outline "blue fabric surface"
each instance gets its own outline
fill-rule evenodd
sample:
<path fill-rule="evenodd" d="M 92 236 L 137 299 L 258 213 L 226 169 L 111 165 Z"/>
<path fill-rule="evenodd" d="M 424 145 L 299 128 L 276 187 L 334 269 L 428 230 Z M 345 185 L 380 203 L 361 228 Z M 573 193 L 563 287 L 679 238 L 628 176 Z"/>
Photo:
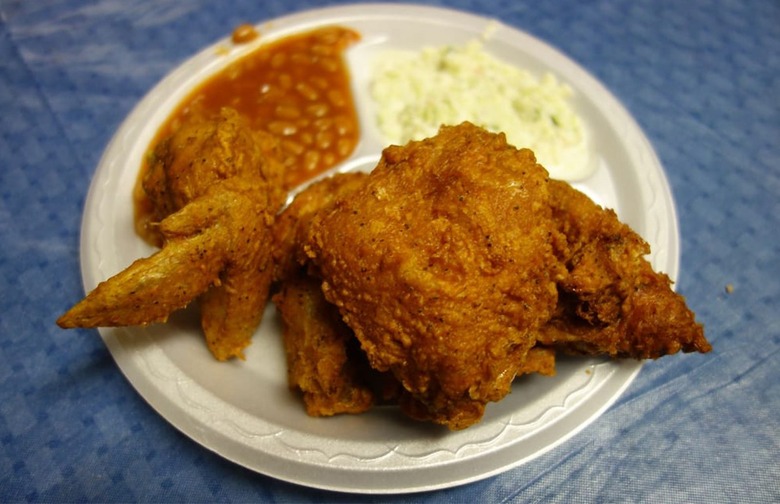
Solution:
<path fill-rule="evenodd" d="M 715 350 L 710 354 L 678 356 L 650 363 L 613 407 L 571 440 L 523 466 L 474 484 L 416 495 L 371 497 L 334 494 L 287 484 L 238 467 L 194 443 L 156 414 L 124 379 L 95 331 L 62 331 L 53 324 L 57 316 L 82 295 L 77 239 L 87 187 L 104 147 L 130 109 L 163 76 L 190 55 L 225 35 L 239 22 L 261 20 L 332 3 L 312 1 L 102 0 L 0 0 L 0 360 L 0 501 L 112 501 L 395 502 L 780 502 L 780 239 L 780 4 L 775 0 L 700 0 L 687 2 L 643 0 L 479 1 L 428 2 L 496 17 L 561 49 L 595 75 L 627 106 L 651 140 L 665 168 L 676 201 L 682 237 L 682 259 L 677 287 L 703 322 Z"/>

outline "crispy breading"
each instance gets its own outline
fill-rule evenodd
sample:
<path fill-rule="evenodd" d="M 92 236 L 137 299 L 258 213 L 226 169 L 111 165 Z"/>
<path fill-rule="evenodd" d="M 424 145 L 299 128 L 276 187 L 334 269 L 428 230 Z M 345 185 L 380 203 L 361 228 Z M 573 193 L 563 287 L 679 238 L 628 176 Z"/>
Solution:
<path fill-rule="evenodd" d="M 552 226 L 547 191 L 547 174 L 530 151 L 509 146 L 502 135 L 492 134 L 467 122 L 457 127 L 443 127 L 435 138 L 385 149 L 379 163 L 367 181 L 331 209 L 315 216 L 306 251 L 322 277 L 325 297 L 339 308 L 345 322 L 354 330 L 373 368 L 383 371 L 390 370 L 431 420 L 459 430 L 480 420 L 487 402 L 500 400 L 508 391 L 517 371 L 535 342 L 534 331 L 550 317 L 558 299 L 554 281 L 560 273 L 549 237 Z"/>
<path fill-rule="evenodd" d="M 313 416 L 327 416 L 343 413 L 359 413 L 367 410 L 376 402 L 387 402 L 397 396 L 398 383 L 390 376 L 371 369 L 352 331 L 342 320 L 336 307 L 326 301 L 321 289 L 321 279 L 307 274 L 306 257 L 301 249 L 313 217 L 319 212 L 326 212 L 341 198 L 347 195 L 366 180 L 368 174 L 355 172 L 336 175 L 317 181 L 298 193 L 291 203 L 278 215 L 273 229 L 274 239 L 275 277 L 280 287 L 273 300 L 283 320 L 283 338 L 288 364 L 288 384 L 301 392 L 307 413 Z"/>
<path fill-rule="evenodd" d="M 537 345 L 530 349 L 525 359 L 521 363 L 516 372 L 517 376 L 536 373 L 545 376 L 556 376 L 555 362 L 556 352 L 554 348 Z"/>
<path fill-rule="evenodd" d="M 346 196 L 365 181 L 368 175 L 361 172 L 351 172 L 331 176 L 315 182 L 297 194 L 291 203 L 277 216 L 273 229 L 274 248 L 273 255 L 275 266 L 275 280 L 280 281 L 287 277 L 296 277 L 300 269 L 308 260 L 302 248 L 309 230 L 311 220 L 317 212 L 328 210 L 337 200 Z"/>
<path fill-rule="evenodd" d="M 335 306 L 326 302 L 322 293 L 319 279 L 303 274 L 292 277 L 287 277 L 279 292 L 272 297 L 284 322 L 283 338 L 288 366 L 288 385 L 301 392 L 307 413 L 313 416 L 330 416 L 342 413 L 362 413 L 374 405 L 374 394 L 369 384 L 371 370 L 364 356 L 360 354 L 357 341 L 352 332 L 343 322 Z"/>
<path fill-rule="evenodd" d="M 613 357 L 654 358 L 678 352 L 708 352 L 712 348 L 704 336 L 703 328 L 686 304 L 684 298 L 671 289 L 671 281 L 666 274 L 654 271 L 645 257 L 650 251 L 648 244 L 628 226 L 619 221 L 614 211 L 602 208 L 565 182 L 549 181 L 550 199 L 555 224 L 566 239 L 557 241 L 556 251 L 560 261 L 567 266 L 567 274 L 558 284 L 560 299 L 556 314 L 539 332 L 539 342 L 554 345 L 570 353 L 605 354 Z"/>

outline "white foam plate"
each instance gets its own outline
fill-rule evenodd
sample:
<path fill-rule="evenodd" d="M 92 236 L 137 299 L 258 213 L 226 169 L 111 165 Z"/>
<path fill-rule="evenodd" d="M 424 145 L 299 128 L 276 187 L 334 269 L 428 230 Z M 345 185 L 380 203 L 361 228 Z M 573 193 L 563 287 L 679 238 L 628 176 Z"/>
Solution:
<path fill-rule="evenodd" d="M 484 478 L 527 462 L 571 437 L 611 405 L 634 378 L 642 364 L 634 361 L 611 362 L 597 359 L 560 359 L 556 378 L 526 377 L 516 380 L 511 394 L 501 402 L 489 405 L 482 423 L 457 433 L 405 418 L 394 408 L 378 408 L 364 415 L 312 418 L 305 414 L 301 400 L 289 391 L 278 317 L 270 306 L 243 362 L 218 363 L 208 352 L 194 312 L 177 313 L 168 324 L 141 328 L 100 329 L 100 333 L 122 372 L 155 410 L 189 437 L 228 460 L 275 478 L 318 488 L 367 493 L 401 493 L 449 487 Z M 374 124 L 373 107 L 368 90 L 370 61 L 382 50 L 466 42 L 494 27 L 485 50 L 504 60 L 535 73 L 551 72 L 574 89 L 573 104 L 589 130 L 597 171 L 576 186 L 602 204 L 614 208 L 620 217 L 652 244 L 652 265 L 676 279 L 679 253 L 676 216 L 667 181 L 653 149 L 631 116 L 599 82 L 566 56 L 532 36 L 492 20 L 465 13 L 432 7 L 372 4 L 343 6 L 303 12 L 258 24 L 262 37 L 258 43 L 322 25 L 339 24 L 360 31 L 363 40 L 347 52 L 362 129 L 362 139 L 354 154 L 338 170 L 371 169 L 384 145 Z M 195 84 L 257 45 L 232 46 L 227 37 L 183 63 L 153 88 L 127 117 L 107 147 L 91 184 L 83 219 L 81 253 L 84 287 L 88 291 L 132 262 L 154 251 L 134 233 L 132 191 L 145 149 L 168 114 Z"/>

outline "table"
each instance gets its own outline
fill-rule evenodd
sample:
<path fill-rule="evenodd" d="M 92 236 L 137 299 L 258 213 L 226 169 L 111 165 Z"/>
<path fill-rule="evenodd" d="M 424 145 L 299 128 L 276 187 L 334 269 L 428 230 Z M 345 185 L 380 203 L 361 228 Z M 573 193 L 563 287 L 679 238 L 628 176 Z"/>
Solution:
<path fill-rule="evenodd" d="M 258 21 L 333 3 L 324 1 L 86 0 L 0 0 L 0 286 L 0 502 L 75 501 L 432 502 L 780 502 L 780 239 L 780 5 L 777 1 L 565 0 L 547 2 L 468 0 L 423 2 L 496 17 L 559 48 L 597 77 L 621 100 L 647 134 L 663 164 L 675 198 L 681 234 L 681 263 L 677 287 L 702 322 L 714 347 L 712 354 L 677 356 L 649 363 L 618 401 L 582 432 L 531 462 L 488 479 L 453 488 L 411 495 L 355 496 L 305 488 L 257 474 L 225 460 L 184 436 L 148 406 L 121 374 L 95 330 L 61 331 L 53 321 L 83 293 L 78 259 L 80 223 L 87 189 L 103 150 L 124 117 L 156 82 L 190 55 L 224 36 L 240 22 Z"/>

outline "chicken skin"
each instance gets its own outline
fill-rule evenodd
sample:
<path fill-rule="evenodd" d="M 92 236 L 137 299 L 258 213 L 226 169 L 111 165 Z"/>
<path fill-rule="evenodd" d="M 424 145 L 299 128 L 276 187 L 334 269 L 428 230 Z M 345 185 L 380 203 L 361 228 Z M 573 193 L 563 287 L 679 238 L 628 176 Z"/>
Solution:
<path fill-rule="evenodd" d="M 209 349 L 218 360 L 241 357 L 261 319 L 273 275 L 271 230 L 276 213 L 284 201 L 285 194 L 281 188 L 282 166 L 277 160 L 278 140 L 250 130 L 238 113 L 231 109 L 223 109 L 217 117 L 194 116 L 170 137 L 160 143 L 154 151 L 154 161 L 143 181 L 143 187 L 151 203 L 162 248 L 152 256 L 137 260 L 126 269 L 99 285 L 57 321 L 64 328 L 139 325 L 165 321 L 172 312 L 184 307 L 197 298 L 200 304 L 201 322 Z"/>
<path fill-rule="evenodd" d="M 300 249 L 316 214 L 330 211 L 340 198 L 348 198 L 352 192 L 367 181 L 368 174 L 357 172 L 336 175 L 314 183 L 297 195 L 293 201 L 277 218 L 274 228 L 276 242 L 277 278 L 281 286 L 273 298 L 284 324 L 283 337 L 288 363 L 288 382 L 291 388 L 301 391 L 307 414 L 314 416 L 327 416 L 343 413 L 358 413 L 366 411 L 376 404 L 401 403 L 408 414 L 416 418 L 428 419 L 427 409 L 419 405 L 410 394 L 402 390 L 399 383 L 389 372 L 381 373 L 371 368 L 360 349 L 352 331 L 342 320 L 335 305 L 328 303 L 323 296 L 320 279 L 307 274 L 307 259 Z M 516 374 L 538 373 L 548 375 L 555 375 L 555 351 L 551 348 L 533 347 Z"/>
<path fill-rule="evenodd" d="M 335 306 L 326 302 L 321 290 L 321 282 L 313 277 L 302 274 L 294 278 L 288 278 L 273 299 L 284 322 L 283 338 L 287 362 L 289 387 L 301 391 L 307 414 L 314 416 L 330 416 L 342 413 L 359 413 L 367 411 L 374 403 L 374 394 L 367 381 L 371 371 L 365 358 L 360 353 L 351 330 L 344 324 Z"/>
<path fill-rule="evenodd" d="M 541 343 L 555 346 L 569 353 L 595 354 L 643 359 L 654 358 L 678 352 L 708 352 L 712 348 L 704 336 L 703 327 L 698 323 L 682 297 L 671 289 L 671 281 L 666 274 L 655 272 L 645 257 L 650 251 L 649 245 L 629 227 L 619 221 L 614 211 L 603 209 L 583 194 L 564 182 L 550 180 L 549 186 L 553 220 L 564 239 L 556 241 L 556 254 L 567 269 L 567 274 L 558 284 L 560 298 L 555 315 L 539 332 L 538 338 Z"/>
<path fill-rule="evenodd" d="M 361 172 L 351 172 L 336 175 L 322 179 L 312 184 L 296 195 L 292 202 L 278 215 L 273 227 L 274 248 L 273 252 L 275 272 L 274 276 L 276 281 L 282 281 L 287 278 L 295 278 L 308 262 L 308 258 L 303 250 L 303 245 L 308 234 L 313 217 L 319 212 L 328 210 L 334 205 L 336 201 L 347 196 L 356 188 L 364 183 L 368 175 Z"/>
<path fill-rule="evenodd" d="M 369 410 L 378 399 L 386 400 L 398 386 L 390 379 L 371 369 L 352 331 L 342 320 L 336 307 L 325 300 L 321 288 L 321 279 L 307 274 L 307 259 L 302 249 L 303 241 L 308 233 L 311 221 L 318 212 L 326 211 L 366 180 L 366 173 L 357 172 L 336 175 L 314 183 L 298 194 L 292 202 L 277 218 L 273 229 L 274 239 L 275 277 L 280 285 L 279 290 L 272 298 L 283 320 L 283 337 L 288 367 L 288 383 L 291 388 L 300 391 L 308 414 L 314 416 L 330 416 L 343 413 L 359 413 Z"/>
<path fill-rule="evenodd" d="M 553 226 L 547 191 L 548 172 L 537 164 L 532 152 L 507 145 L 504 135 L 494 135 L 469 123 L 454 127 L 442 127 L 436 138 L 387 148 L 367 181 L 331 209 L 314 216 L 305 250 L 321 278 L 326 299 L 337 306 L 345 322 L 354 332 L 374 369 L 392 372 L 411 397 L 407 412 L 459 430 L 480 420 L 487 402 L 499 400 L 509 392 L 511 383 L 535 343 L 534 332 L 551 317 L 557 303 L 556 279 L 565 273 L 554 256 L 549 235 Z"/>
<path fill-rule="evenodd" d="M 259 323 L 270 294 L 282 318 L 289 387 L 300 392 L 308 415 L 319 416 L 364 412 L 376 404 L 395 403 L 410 417 L 460 430 L 479 422 L 489 402 L 502 400 L 516 376 L 532 373 L 554 376 L 556 352 L 644 359 L 680 352 L 708 352 L 711 348 L 683 297 L 675 293 L 666 274 L 654 272 L 646 257 L 650 247 L 636 232 L 568 184 L 552 180 L 530 151 L 508 145 L 505 138 L 468 123 L 442 127 L 436 137 L 386 148 L 372 173 L 341 174 L 310 184 L 280 213 L 285 197 L 277 139 L 251 131 L 235 111 L 224 108 L 217 117 L 194 116 L 155 149 L 152 166 L 141 184 L 152 210 L 152 229 L 162 249 L 103 282 L 57 321 L 63 327 L 138 325 L 165 321 L 170 313 L 198 299 L 207 346 L 218 360 L 241 357 Z"/>

